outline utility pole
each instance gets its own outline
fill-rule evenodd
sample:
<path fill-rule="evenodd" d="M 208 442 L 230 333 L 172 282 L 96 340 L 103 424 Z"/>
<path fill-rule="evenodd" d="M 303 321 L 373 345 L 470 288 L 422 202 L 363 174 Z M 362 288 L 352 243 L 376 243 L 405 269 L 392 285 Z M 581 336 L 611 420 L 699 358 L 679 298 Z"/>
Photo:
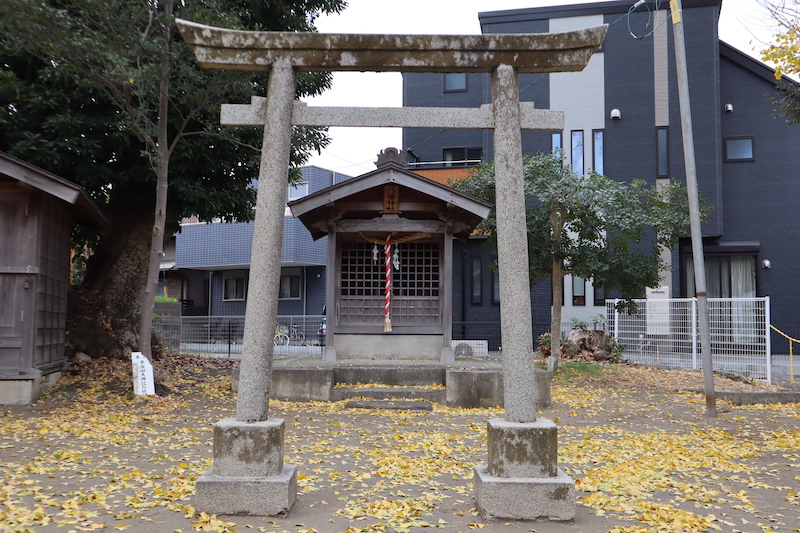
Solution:
<path fill-rule="evenodd" d="M 683 25 L 681 0 L 670 0 L 670 8 L 672 15 L 674 44 L 677 75 L 686 179 L 689 205 L 692 248 L 701 348 L 701 354 L 706 402 L 706 417 L 717 417 L 708 308 L 708 302 L 701 228 L 700 212 L 693 138 L 693 134 Z"/>

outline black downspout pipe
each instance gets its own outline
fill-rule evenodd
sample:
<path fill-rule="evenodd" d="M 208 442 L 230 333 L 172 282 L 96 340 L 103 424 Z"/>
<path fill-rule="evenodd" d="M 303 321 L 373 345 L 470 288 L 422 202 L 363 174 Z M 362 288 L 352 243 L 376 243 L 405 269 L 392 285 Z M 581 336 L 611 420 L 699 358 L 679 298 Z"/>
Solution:
<path fill-rule="evenodd" d="M 462 251 L 462 259 L 461 302 L 461 338 L 462 340 L 466 338 L 466 290 L 467 268 L 468 264 L 467 259 L 467 251 L 465 247 Z"/>

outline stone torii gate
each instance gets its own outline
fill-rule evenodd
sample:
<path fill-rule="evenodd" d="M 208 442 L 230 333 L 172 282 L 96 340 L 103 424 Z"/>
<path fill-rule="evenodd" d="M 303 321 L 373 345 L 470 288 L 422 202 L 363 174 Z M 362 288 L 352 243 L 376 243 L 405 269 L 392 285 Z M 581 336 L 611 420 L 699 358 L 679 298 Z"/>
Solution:
<path fill-rule="evenodd" d="M 263 125 L 265 129 L 262 151 L 238 398 L 235 419 L 223 419 L 214 426 L 214 464 L 196 483 L 196 509 L 217 514 L 275 515 L 290 509 L 296 499 L 296 468 L 283 463 L 284 420 L 268 417 L 268 402 L 271 386 L 273 345 L 271 332 L 276 324 L 284 210 L 293 125 L 313 126 L 394 127 L 494 129 L 497 226 L 502 338 L 504 350 L 504 390 L 505 418 L 488 421 L 488 467 L 476 467 L 476 498 L 479 510 L 486 516 L 528 519 L 544 517 L 567 521 L 574 517 L 574 482 L 557 467 L 557 429 L 551 421 L 536 418 L 535 387 L 521 143 L 521 129 L 563 130 L 563 111 L 536 110 L 531 102 L 519 102 L 518 73 L 581 71 L 605 37 L 606 25 L 571 32 L 542 34 L 434 35 L 387 35 L 254 32 L 223 29 L 177 20 L 178 28 L 203 67 L 270 72 L 267 98 L 254 98 L 250 105 L 224 105 L 222 111 L 223 125 Z M 296 71 L 490 72 L 492 76 L 492 103 L 478 108 L 312 108 L 294 100 Z"/>

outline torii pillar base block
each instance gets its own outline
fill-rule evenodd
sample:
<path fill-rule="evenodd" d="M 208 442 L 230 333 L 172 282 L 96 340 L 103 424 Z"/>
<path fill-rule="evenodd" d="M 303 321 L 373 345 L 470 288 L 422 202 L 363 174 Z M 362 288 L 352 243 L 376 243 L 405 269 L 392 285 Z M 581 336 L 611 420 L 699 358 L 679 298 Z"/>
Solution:
<path fill-rule="evenodd" d="M 297 491 L 297 475 L 295 466 L 283 463 L 284 420 L 277 419 L 255 422 L 246 422 L 233 419 L 222 419 L 214 426 L 214 455 L 213 466 L 196 481 L 195 509 L 209 514 L 273 516 L 287 512 L 295 503 Z"/>

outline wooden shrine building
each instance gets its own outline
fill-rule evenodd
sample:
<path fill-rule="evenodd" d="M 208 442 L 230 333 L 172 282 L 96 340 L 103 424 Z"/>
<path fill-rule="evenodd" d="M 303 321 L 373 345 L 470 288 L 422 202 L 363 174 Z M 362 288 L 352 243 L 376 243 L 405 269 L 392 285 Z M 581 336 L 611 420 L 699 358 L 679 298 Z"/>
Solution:
<path fill-rule="evenodd" d="M 67 292 L 70 281 L 70 232 L 72 223 L 77 222 L 93 230 L 104 231 L 108 222 L 83 189 L 68 181 L 4 153 L 0 154 L 0 404 L 31 404 L 43 389 L 55 383 L 66 365 L 65 346 Z"/>
<path fill-rule="evenodd" d="M 452 240 L 456 238 L 464 240 L 491 211 L 490 204 L 407 170 L 404 158 L 395 148 L 388 148 L 379 154 L 376 170 L 333 186 L 288 204 L 292 212 L 308 228 L 314 239 L 328 236 L 327 303 L 327 326 L 324 359 L 422 359 L 452 361 Z"/>

